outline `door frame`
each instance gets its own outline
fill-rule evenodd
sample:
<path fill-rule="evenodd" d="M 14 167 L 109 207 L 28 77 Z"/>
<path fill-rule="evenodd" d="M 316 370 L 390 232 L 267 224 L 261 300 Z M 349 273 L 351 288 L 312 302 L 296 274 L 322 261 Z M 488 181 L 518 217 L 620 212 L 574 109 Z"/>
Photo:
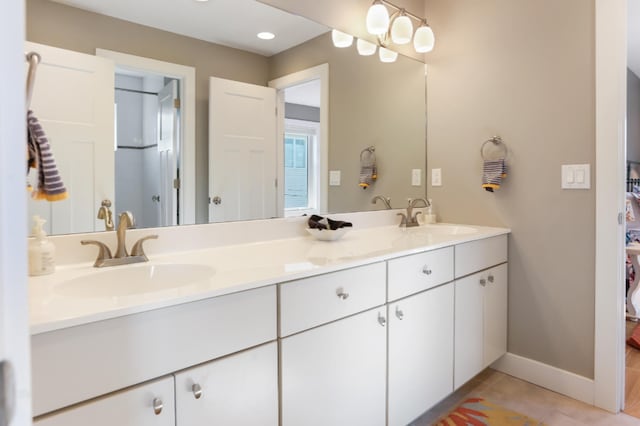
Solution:
<path fill-rule="evenodd" d="M 319 146 L 320 194 L 319 213 L 324 214 L 328 212 L 328 200 L 329 134 L 329 64 L 326 63 L 286 75 L 268 82 L 268 86 L 277 89 L 277 138 L 278 142 L 277 159 L 277 181 L 279 182 L 277 190 L 277 217 L 284 217 L 284 117 L 284 89 L 307 82 L 319 79 L 321 83 L 320 106 L 320 131 Z"/>
<path fill-rule="evenodd" d="M 625 126 L 626 120 L 627 8 L 627 0 L 595 0 L 595 82 L 596 176 L 595 293 L 594 405 L 615 413 L 623 408 L 625 371 L 624 348 L 625 344 L 624 303 L 624 232 L 624 191 L 626 144 Z"/>
<path fill-rule="evenodd" d="M 187 224 L 195 224 L 196 220 L 196 169 L 195 159 L 196 155 L 196 130 L 195 126 L 196 114 L 195 68 L 191 67 L 123 53 L 104 49 L 96 48 L 96 56 L 112 59 L 119 68 L 163 75 L 179 80 L 179 85 L 181 106 L 180 111 L 180 126 L 181 148 L 179 165 L 180 169 L 180 190 L 179 205 L 180 225 Z"/>
<path fill-rule="evenodd" d="M 27 203 L 25 183 L 25 142 L 26 138 L 25 113 L 25 53 L 24 49 L 25 19 L 25 4 L 22 0 L 5 3 L 0 19 L 0 50 L 3 56 L 3 72 L 4 94 L 0 98 L 0 360 L 7 360 L 12 364 L 15 387 L 15 408 L 12 425 L 31 425 L 31 398 L 30 341 L 28 303 L 27 258 Z"/>

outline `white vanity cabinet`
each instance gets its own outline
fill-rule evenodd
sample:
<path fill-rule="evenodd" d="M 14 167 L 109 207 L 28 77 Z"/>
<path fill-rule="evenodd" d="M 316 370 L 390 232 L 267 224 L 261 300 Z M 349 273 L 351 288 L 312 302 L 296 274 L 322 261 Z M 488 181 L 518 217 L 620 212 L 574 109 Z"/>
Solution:
<path fill-rule="evenodd" d="M 272 342 L 267 344 L 185 370 L 175 374 L 176 402 L 176 425 L 185 426 L 225 425 L 244 426 L 278 426 L 278 365 L 277 342 Z"/>
<path fill-rule="evenodd" d="M 372 426 L 385 424 L 386 384 L 386 266 L 384 262 L 364 266 L 281 284 L 280 289 L 280 327 L 281 417 L 283 426 L 314 425 L 365 425 Z"/>
<path fill-rule="evenodd" d="M 498 265 L 455 280 L 455 363 L 454 388 L 458 388 L 506 353 L 507 347 L 507 291 L 508 270 L 506 252 L 506 236 L 501 236 L 462 245 L 460 257 L 456 245 L 456 272 L 458 272 L 458 257 L 479 269 L 487 266 Z M 468 267 L 464 266 L 461 273 L 468 273 Z"/>
<path fill-rule="evenodd" d="M 172 375 L 151 382 L 140 385 L 67 409 L 58 411 L 52 414 L 35 419 L 34 424 L 36 426 L 128 426 L 175 426 L 174 393 L 174 381 Z"/>

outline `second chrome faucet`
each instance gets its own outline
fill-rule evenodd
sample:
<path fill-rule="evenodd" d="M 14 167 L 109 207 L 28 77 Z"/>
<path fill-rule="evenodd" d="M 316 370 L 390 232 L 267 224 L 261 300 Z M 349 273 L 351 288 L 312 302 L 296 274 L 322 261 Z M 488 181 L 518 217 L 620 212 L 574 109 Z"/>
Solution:
<path fill-rule="evenodd" d="M 401 222 L 399 225 L 401 227 L 414 227 L 419 226 L 418 215 L 423 213 L 419 211 L 414 214 L 413 209 L 417 207 L 430 207 L 430 202 L 423 198 L 418 198 L 416 199 L 409 199 L 407 208 L 405 213 L 398 213 L 396 214 L 402 217 Z M 417 205 L 420 203 L 424 204 L 421 206 Z"/>
<path fill-rule="evenodd" d="M 80 244 L 87 245 L 95 245 L 99 247 L 98 255 L 93 267 L 102 267 L 123 265 L 149 261 L 143 249 L 143 242 L 149 239 L 157 239 L 158 235 L 150 235 L 140 238 L 133 246 L 129 255 L 126 246 L 126 230 L 135 226 L 135 222 L 131 212 L 125 211 L 120 214 L 119 221 L 116 231 L 117 243 L 115 255 L 112 255 L 111 251 L 107 245 L 99 241 L 93 240 L 82 240 Z"/>

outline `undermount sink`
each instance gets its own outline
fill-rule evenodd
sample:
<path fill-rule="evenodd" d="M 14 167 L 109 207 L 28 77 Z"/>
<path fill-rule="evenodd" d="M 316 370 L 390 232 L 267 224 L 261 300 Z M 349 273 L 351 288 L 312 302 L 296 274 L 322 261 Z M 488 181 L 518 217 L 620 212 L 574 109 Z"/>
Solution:
<path fill-rule="evenodd" d="M 146 264 L 132 266 L 116 267 L 106 270 L 95 271 L 73 279 L 63 282 L 56 286 L 55 292 L 61 296 L 84 298 L 119 297 L 130 296 L 176 289 L 182 287 L 199 284 L 206 284 L 215 273 L 214 269 L 206 265 L 190 264 L 159 264 L 151 265 Z"/>
<path fill-rule="evenodd" d="M 478 232 L 478 229 L 473 227 L 456 225 L 438 224 L 431 224 L 429 225 L 424 225 L 419 228 L 421 231 L 436 235 L 448 235 L 452 236 L 463 235 L 468 235 L 473 234 Z"/>

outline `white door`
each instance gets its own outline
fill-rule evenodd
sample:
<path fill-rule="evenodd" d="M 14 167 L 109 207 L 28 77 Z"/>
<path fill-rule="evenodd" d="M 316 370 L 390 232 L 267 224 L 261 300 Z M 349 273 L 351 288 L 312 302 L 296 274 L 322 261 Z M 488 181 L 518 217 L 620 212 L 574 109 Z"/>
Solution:
<path fill-rule="evenodd" d="M 177 208 L 178 191 L 177 184 L 177 168 L 179 152 L 179 146 L 178 81 L 174 79 L 158 93 L 158 149 L 160 164 L 160 196 L 159 200 L 160 210 L 160 226 L 178 225 Z"/>
<path fill-rule="evenodd" d="M 97 212 L 104 198 L 115 202 L 114 163 L 114 66 L 111 60 L 39 44 L 26 42 L 25 50 L 38 52 L 43 60 L 37 70 L 31 108 L 48 137 L 59 172 L 69 194 L 67 200 L 52 202 L 29 200 L 29 215 L 37 214 L 47 219 L 48 232 L 56 234 L 98 231 L 105 230 L 104 223 L 97 219 Z M 32 170 L 29 177 L 33 178 L 37 175 Z"/>
<path fill-rule="evenodd" d="M 209 222 L 271 218 L 276 216 L 276 89 L 212 77 L 210 81 L 209 120 L 209 191 L 210 197 Z"/>
<path fill-rule="evenodd" d="M 443 286 L 412 296 L 389 305 L 388 384 L 388 426 L 402 426 L 410 423 L 453 391 L 454 325 L 454 284 L 450 283 Z"/>
<path fill-rule="evenodd" d="M 375 309 L 282 339 L 281 344 L 281 420 L 283 426 L 319 426 L 386 425 L 386 308 Z"/>
<path fill-rule="evenodd" d="M 9 2 L 2 5 L 0 16 L 0 50 L 4 58 L 2 67 L 3 85 L 3 94 L 0 98 L 0 395 L 0 423 L 12 426 L 24 426 L 30 424 L 30 395 L 31 391 L 27 292 L 26 193 L 24 184 L 26 135 L 25 130 L 24 90 L 25 86 L 23 65 L 24 57 L 24 2 Z"/>
<path fill-rule="evenodd" d="M 175 375 L 176 385 L 176 417 L 178 425 L 191 425 L 278 426 L 278 364 L 277 343 L 273 342 L 268 344 L 185 370 Z"/>

